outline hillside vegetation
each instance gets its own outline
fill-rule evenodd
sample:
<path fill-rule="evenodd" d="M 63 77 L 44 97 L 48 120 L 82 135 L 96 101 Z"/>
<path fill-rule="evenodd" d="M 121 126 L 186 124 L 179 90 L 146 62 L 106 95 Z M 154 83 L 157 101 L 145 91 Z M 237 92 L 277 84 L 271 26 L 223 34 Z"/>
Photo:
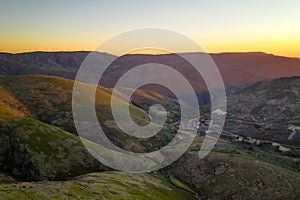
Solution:
<path fill-rule="evenodd" d="M 30 183 L 22 183 L 0 184 L 0 199 L 11 199 L 15 200 L 24 199 L 84 199 L 127 200 L 136 199 L 151 200 L 155 199 L 166 200 L 180 200 L 184 199 L 189 200 L 196 199 L 194 194 L 176 187 L 170 184 L 146 174 L 130 174 L 115 172 L 106 172 L 104 173 L 95 173 L 77 177 L 69 181 L 63 182 L 52 182 Z"/>
<path fill-rule="evenodd" d="M 1 169 L 7 173 L 24 180 L 64 180 L 74 176 L 90 172 L 107 169 L 97 161 L 93 159 L 81 143 L 76 131 L 73 120 L 72 112 L 72 99 L 73 81 L 64 78 L 36 75 L 25 75 L 27 76 L 5 77 L 0 77 L 1 92 L 3 93 L 0 105 L 6 108 L 1 110 L 4 114 L 0 116 L 1 124 L 0 123 L 1 132 L 0 134 L 2 146 L 0 148 Z M 170 133 L 165 131 L 161 134 L 149 139 L 151 142 L 146 139 L 140 139 L 132 137 L 121 131 L 113 122 L 109 104 L 111 100 L 111 90 L 99 86 L 95 96 L 96 102 L 96 110 L 98 118 L 108 137 L 117 145 L 126 149 L 140 152 L 158 148 L 166 143 L 172 138 Z M 146 112 L 130 104 L 131 117 L 138 123 L 148 123 L 148 118 Z M 119 99 L 120 105 L 124 103 L 122 99 Z"/>
<path fill-rule="evenodd" d="M 228 131 L 243 135 L 275 141 L 280 141 L 293 143 L 295 145 L 299 144 L 300 138 L 300 119 L 299 115 L 300 111 L 300 77 L 290 77 L 286 78 L 282 78 L 266 81 L 258 82 L 237 92 L 227 97 L 228 113 L 225 128 Z"/>
<path fill-rule="evenodd" d="M 73 81 L 61 78 L 36 75 L 27 75 L 29 76 L 7 77 L 0 77 L 0 93 L 1 91 L 0 104 L 0 169 L 5 172 L 24 180 L 63 180 L 85 173 L 108 169 L 92 157 L 82 144 L 79 137 L 77 136 L 73 121 L 71 102 L 73 85 Z M 111 118 L 111 114 L 108 109 L 108 105 L 110 102 L 111 95 L 109 90 L 104 88 L 99 87 L 96 94 L 96 107 L 101 123 L 105 123 Z M 147 117 L 141 109 L 131 106 L 132 116 L 142 121 L 147 121 Z M 123 133 L 115 127 L 110 127 L 106 129 L 110 137 L 116 141 L 121 137 Z M 120 145 L 126 145 L 128 141 L 124 140 Z"/>
<path fill-rule="evenodd" d="M 198 193 L 201 199 L 297 199 L 300 194 L 300 177 L 299 172 L 295 172 L 278 166 L 246 154 L 241 154 L 234 151 L 234 147 L 231 152 L 225 153 L 225 149 L 223 147 L 223 152 L 218 151 L 212 152 L 204 159 L 199 159 L 198 153 L 194 151 L 187 153 L 174 163 L 161 171 L 166 174 L 176 177 L 183 182 L 189 185 L 192 189 Z M 230 148 L 229 144 L 226 148 Z"/>
<path fill-rule="evenodd" d="M 0 134 L 0 170 L 3 171 L 23 180 L 33 181 L 34 180 L 65 180 L 74 177 L 74 176 L 96 171 L 108 170 L 108 168 L 104 166 L 92 156 L 82 144 L 79 137 L 64 131 L 58 128 L 30 118 L 16 118 L 7 122 L 0 124 L 1 131 Z"/>

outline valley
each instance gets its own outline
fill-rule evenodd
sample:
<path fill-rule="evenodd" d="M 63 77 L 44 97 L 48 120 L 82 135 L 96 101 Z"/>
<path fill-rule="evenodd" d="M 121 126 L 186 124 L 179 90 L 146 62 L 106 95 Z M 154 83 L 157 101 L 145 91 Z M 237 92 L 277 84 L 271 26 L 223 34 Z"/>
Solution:
<path fill-rule="evenodd" d="M 74 82 L 69 74 L 75 73 L 85 54 L 77 51 L 73 57 L 70 53 L 36 53 L 21 55 L 0 55 L 0 61 L 9 59 L 17 67 L 25 67 L 16 63 L 21 62 L 34 67 L 27 71 L 16 70 L 19 74 L 9 70 L 9 64 L 1 65 L 0 92 L 0 199 L 54 199 L 79 199 L 152 199 L 156 197 L 160 199 L 261 199 L 265 197 L 269 199 L 296 199 L 300 194 L 300 157 L 299 140 L 300 76 L 277 78 L 281 72 L 271 73 L 269 77 L 259 78 L 252 76 L 242 81 L 227 82 L 228 89 L 226 120 L 221 137 L 211 153 L 205 159 L 199 159 L 198 153 L 210 122 L 209 115 L 210 107 L 208 94 L 195 77 L 191 77 L 191 82 L 196 81 L 195 87 L 202 102 L 200 108 L 202 119 L 190 119 L 182 124 L 186 130 L 198 129 L 198 133 L 192 145 L 181 158 L 167 167 L 151 173 L 133 174 L 115 171 L 95 159 L 83 145 L 77 134 L 72 115 L 72 90 Z M 136 123 L 141 125 L 149 123 L 148 110 L 151 105 L 158 103 L 164 106 L 168 116 L 166 125 L 159 134 L 147 139 L 136 138 L 128 135 L 118 128 L 114 122 L 110 108 L 112 90 L 109 86 L 117 80 L 116 68 L 124 66 L 124 70 L 142 62 L 150 62 L 153 56 L 129 55 L 140 58 L 130 66 L 126 66 L 126 56 L 116 62 L 111 69 L 105 72 L 106 76 L 102 81 L 107 81 L 105 86 L 97 86 L 95 108 L 99 122 L 104 127 L 106 135 L 115 145 L 133 152 L 149 152 L 158 149 L 171 141 L 179 126 L 180 112 L 179 104 L 172 94 L 166 93 L 160 88 L 143 87 L 138 89 L 131 98 L 130 113 Z M 219 62 L 224 62 L 222 73 L 228 73 L 230 60 L 245 56 L 265 59 L 273 55 L 258 54 L 217 54 L 212 57 Z M 286 58 L 291 71 L 286 76 L 294 74 L 298 60 Z M 173 55 L 160 56 L 164 63 L 169 63 Z M 119 90 L 118 103 L 123 104 L 123 94 Z M 179 67 L 181 60 L 175 62 L 174 66 Z M 49 56 L 47 62 L 42 58 Z M 158 159 L 163 160 L 167 154 Z M 87 140 L 94 140 L 87 136 Z M 280 60 L 286 59 L 275 57 Z"/>

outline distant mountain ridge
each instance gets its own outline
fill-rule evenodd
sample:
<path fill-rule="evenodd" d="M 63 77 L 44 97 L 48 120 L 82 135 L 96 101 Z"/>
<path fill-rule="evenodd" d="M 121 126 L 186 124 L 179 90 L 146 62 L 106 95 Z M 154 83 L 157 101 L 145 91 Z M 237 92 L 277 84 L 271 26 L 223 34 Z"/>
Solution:
<path fill-rule="evenodd" d="M 77 71 L 82 63 L 86 57 L 90 52 L 84 51 L 79 51 L 77 52 L 35 52 L 15 54 L 5 53 L 0 53 L 0 75 L 8 76 L 21 75 L 33 74 L 46 75 L 50 75 L 62 77 L 71 79 L 75 79 Z M 99 63 L 103 59 L 110 58 L 115 56 L 109 54 L 103 53 L 99 53 Z"/>
<path fill-rule="evenodd" d="M 22 63 L 28 65 L 32 64 L 33 66 L 51 70 L 64 70 L 76 72 L 79 67 L 86 57 L 90 52 L 88 51 L 75 51 L 73 52 L 33 52 L 13 54 L 7 53 L 0 53 L 0 56 L 1 60 L 8 60 Z M 99 54 L 99 58 L 103 58 L 100 56 L 106 56 L 114 58 L 115 56 L 105 53 L 95 52 Z"/>
<path fill-rule="evenodd" d="M 300 58 L 291 58 L 258 52 L 250 52 L 248 53 L 216 53 L 210 54 L 220 71 L 226 86 L 238 86 L 256 81 L 282 77 L 296 76 L 300 76 Z M 9 76 L 31 74 L 52 75 L 72 79 L 74 79 L 80 66 L 86 57 L 91 52 L 85 51 L 77 51 L 75 52 L 35 52 L 15 54 L 5 53 L 0 53 L 0 75 Z M 104 59 L 116 59 L 105 73 L 105 80 L 102 84 L 106 87 L 113 87 L 114 84 L 123 73 L 136 66 L 147 63 L 159 63 L 167 65 L 176 69 L 183 73 L 191 83 L 197 90 L 206 90 L 205 84 L 201 78 L 195 76 L 195 70 L 185 61 L 175 54 L 150 55 L 142 54 L 130 54 L 118 57 L 105 53 L 96 52 L 97 56 L 94 62 L 98 63 L 101 71 L 102 64 Z M 203 53 L 183 53 L 192 56 L 198 56 L 203 55 Z"/>

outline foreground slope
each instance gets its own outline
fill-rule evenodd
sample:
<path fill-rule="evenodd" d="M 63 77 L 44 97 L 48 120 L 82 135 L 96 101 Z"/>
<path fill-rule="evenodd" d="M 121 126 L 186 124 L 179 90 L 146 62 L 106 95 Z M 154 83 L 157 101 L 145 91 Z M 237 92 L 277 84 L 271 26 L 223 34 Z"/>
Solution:
<path fill-rule="evenodd" d="M 237 143 L 230 140 L 221 138 L 212 152 L 204 159 L 200 159 L 198 155 L 199 146 L 198 142 L 194 142 L 190 152 L 188 152 L 171 165 L 162 170 L 163 173 L 176 177 L 183 182 L 189 185 L 194 191 L 198 193 L 201 199 L 298 199 L 300 192 L 300 184 L 299 159 L 291 157 L 268 153 L 261 148 L 257 148 L 252 145 Z"/>
<path fill-rule="evenodd" d="M 132 199 L 141 199 L 150 200 L 154 199 L 169 200 L 177 200 L 185 199 L 187 200 L 196 199 L 192 193 L 185 191 L 170 184 L 162 181 L 149 175 L 143 174 L 130 174 L 115 172 L 107 172 L 103 173 L 94 173 L 74 178 L 70 181 L 62 182 L 51 182 L 29 183 L 0 184 L 0 199 L 113 199 L 117 200 Z"/>
<path fill-rule="evenodd" d="M 64 180 L 79 175 L 91 172 L 107 170 L 108 168 L 103 165 L 93 157 L 90 154 L 87 149 L 83 146 L 79 137 L 47 124 L 27 117 L 16 118 L 0 123 L 0 171 L 5 172 L 17 178 L 28 181 L 45 180 Z"/>
<path fill-rule="evenodd" d="M 299 173 L 292 172 L 282 169 L 277 166 L 247 158 L 240 155 L 229 155 L 217 153 L 213 153 L 203 160 L 199 159 L 197 153 L 192 154 L 187 154 L 174 164 L 167 168 L 166 172 L 175 176 L 189 185 L 204 199 L 297 199 L 300 194 L 300 177 Z"/>

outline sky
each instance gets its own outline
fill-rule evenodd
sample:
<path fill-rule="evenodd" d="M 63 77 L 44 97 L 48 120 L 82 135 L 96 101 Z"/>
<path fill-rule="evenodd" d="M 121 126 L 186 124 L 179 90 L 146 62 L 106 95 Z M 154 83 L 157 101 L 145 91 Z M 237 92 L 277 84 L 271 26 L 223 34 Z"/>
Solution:
<path fill-rule="evenodd" d="M 300 0 L 281 1 L 277 0 L 199 0 L 99 0 L 82 1 L 78 0 L 55 0 L 49 1 L 29 0 L 0 1 L 0 51 L 14 53 L 32 51 L 58 51 L 93 50 L 101 43 L 118 34 L 131 30 L 148 27 L 172 30 L 187 36 L 196 42 L 208 52 L 238 52 L 261 51 L 274 54 L 295 57 L 300 57 Z M 116 46 L 107 53 L 118 54 L 118 47 Z M 183 48 L 178 45 L 178 52 L 182 52 Z"/>

